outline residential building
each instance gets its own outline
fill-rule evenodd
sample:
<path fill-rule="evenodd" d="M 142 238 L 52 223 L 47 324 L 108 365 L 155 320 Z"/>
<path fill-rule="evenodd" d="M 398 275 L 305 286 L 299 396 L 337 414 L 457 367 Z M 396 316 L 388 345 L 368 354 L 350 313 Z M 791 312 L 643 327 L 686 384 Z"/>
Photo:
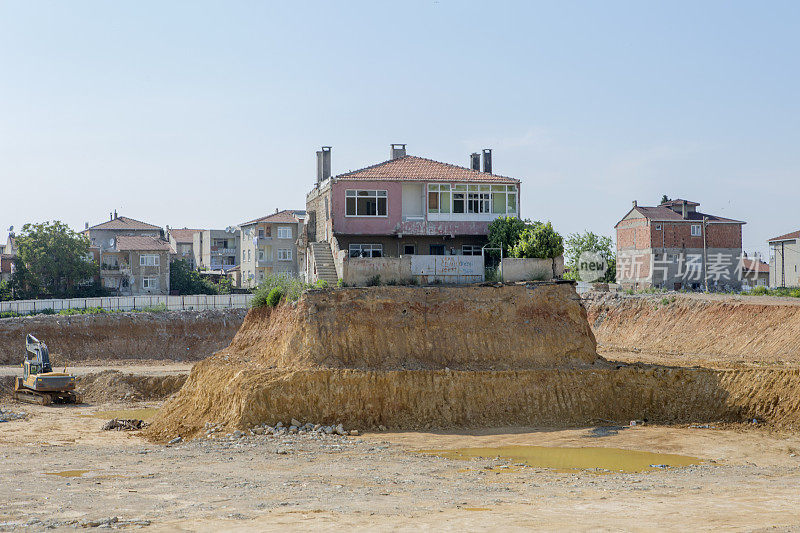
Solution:
<path fill-rule="evenodd" d="M 767 240 L 770 248 L 770 282 L 772 287 L 795 287 L 800 286 L 800 274 L 799 270 L 800 262 L 800 230 Z"/>
<path fill-rule="evenodd" d="M 0 254 L 15 256 L 16 254 L 15 238 L 14 227 L 10 226 L 8 234 L 6 244 L 0 244 Z"/>
<path fill-rule="evenodd" d="M 277 273 L 298 276 L 303 272 L 299 265 L 304 265 L 304 248 L 298 248 L 298 241 L 303 235 L 306 212 L 301 210 L 277 211 L 273 214 L 240 224 L 240 271 L 241 286 L 248 288 L 256 287 L 268 274 Z"/>
<path fill-rule="evenodd" d="M 15 256 L 10 254 L 0 253 L 0 281 L 6 281 L 10 280 L 14 270 L 14 262 Z"/>
<path fill-rule="evenodd" d="M 672 289 L 702 289 L 707 285 L 709 289 L 737 289 L 741 287 L 742 227 L 745 222 L 708 214 L 697 211 L 698 203 L 680 199 L 675 199 L 654 207 L 639 206 L 634 200 L 632 209 L 616 224 L 617 244 L 617 281 L 625 288 L 640 289 L 654 287 Z"/>
<path fill-rule="evenodd" d="M 108 221 L 87 228 L 82 232 L 90 239 L 91 245 L 90 251 L 100 265 L 100 281 L 103 287 L 120 295 L 169 294 L 169 264 L 172 247 L 164 238 L 163 230 L 157 226 L 119 215 L 114 211 Z"/>
<path fill-rule="evenodd" d="M 306 198 L 308 212 L 307 235 L 309 250 L 307 267 L 310 279 L 314 279 L 316 264 L 338 254 L 341 249 L 351 257 L 398 257 L 408 255 L 481 255 L 488 238 L 488 224 L 497 217 L 520 216 L 519 194 L 521 181 L 492 173 L 492 150 L 484 149 L 482 154 L 471 153 L 469 168 L 406 154 L 405 144 L 392 144 L 388 161 L 331 177 L 331 148 L 325 146 L 317 154 L 317 182 Z"/>
<path fill-rule="evenodd" d="M 238 257 L 239 257 L 240 239 L 239 231 L 232 226 L 224 230 L 202 230 L 194 235 L 194 241 L 195 263 L 198 269 L 205 272 L 227 272 L 239 264 Z"/>
<path fill-rule="evenodd" d="M 194 248 L 195 235 L 204 230 L 183 228 L 179 229 L 167 227 L 167 239 L 173 249 L 174 258 L 186 261 L 189 267 L 193 270 L 197 268 L 196 255 Z"/>
<path fill-rule="evenodd" d="M 745 257 L 742 260 L 742 286 L 752 288 L 759 286 L 770 287 L 770 265 L 764 261 L 757 255 L 752 258 L 747 257 L 745 253 Z"/>
<path fill-rule="evenodd" d="M 100 268 L 101 282 L 104 288 L 122 295 L 169 294 L 169 276 L 172 248 L 168 242 L 160 238 L 149 236 L 130 236 L 124 235 L 115 238 L 113 248 L 108 248 L 102 251 Z"/>

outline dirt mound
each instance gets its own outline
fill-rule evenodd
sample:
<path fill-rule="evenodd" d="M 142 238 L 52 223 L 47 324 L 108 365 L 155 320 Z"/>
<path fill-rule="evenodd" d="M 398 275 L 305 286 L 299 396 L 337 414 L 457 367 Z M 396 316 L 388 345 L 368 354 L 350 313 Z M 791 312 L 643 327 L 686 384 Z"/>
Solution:
<path fill-rule="evenodd" d="M 595 370 L 449 371 L 374 371 L 340 370 L 265 371 L 246 376 L 238 369 L 219 370 L 204 362 L 202 372 L 194 373 L 179 394 L 163 410 L 147 432 L 151 438 L 162 441 L 178 436 L 195 437 L 206 421 L 216 421 L 228 427 L 243 429 L 262 423 L 273 424 L 295 418 L 302 420 L 312 419 L 322 424 L 341 423 L 348 427 L 371 428 L 380 425 L 398 429 L 519 425 L 542 425 L 552 427 L 574 427 L 606 422 L 626 423 L 634 418 L 659 423 L 744 422 L 754 419 L 783 427 L 800 427 L 800 375 L 799 371 L 773 370 L 726 371 L 636 366 Z"/>
<path fill-rule="evenodd" d="M 31 333 L 48 344 L 54 367 L 86 361 L 135 360 L 144 359 L 186 361 L 200 360 L 227 346 L 239 328 L 246 313 L 245 309 L 226 309 L 202 311 L 180 311 L 157 313 L 121 313 L 90 315 L 52 316 L 40 315 L 29 317 L 0 319 L 0 364 L 17 364 L 21 362 L 25 351 L 24 343 L 26 334 Z"/>
<path fill-rule="evenodd" d="M 187 435 L 210 421 L 223 421 L 235 427 L 263 422 L 270 415 L 289 420 L 288 412 L 305 409 L 305 419 L 352 418 L 352 425 L 371 426 L 376 408 L 388 408 L 383 418 L 395 417 L 390 425 L 410 426 L 416 414 L 403 414 L 401 406 L 370 399 L 369 387 L 375 386 L 382 398 L 431 397 L 431 409 L 438 410 L 436 403 L 443 393 L 438 384 L 425 395 L 421 383 L 435 383 L 438 370 L 445 376 L 472 374 L 477 371 L 555 368 L 588 368 L 605 362 L 596 355 L 594 339 L 572 283 L 540 283 L 525 285 L 449 287 L 387 287 L 309 291 L 295 304 L 251 311 L 229 347 L 194 366 L 186 385 L 161 411 L 148 432 L 157 439 L 181 429 Z M 465 400 L 477 416 L 492 401 L 489 393 Z M 394 376 L 416 376 L 416 381 L 399 381 Z M 359 385 L 358 376 L 366 376 L 372 385 Z M 450 423 L 444 411 L 438 418 L 440 424 Z M 500 390 L 506 386 L 504 377 L 495 383 Z M 467 397 L 476 391 L 466 388 L 462 392 Z M 376 381 L 371 376 L 385 376 Z"/>
<path fill-rule="evenodd" d="M 571 284 L 543 284 L 532 285 L 448 287 L 387 287 L 316 291 L 307 292 L 297 304 L 251 311 L 228 348 L 213 356 L 219 365 L 250 365 L 262 369 L 274 368 L 285 369 L 342 368 L 369 370 L 431 369 L 490 370 L 589 365 L 597 361 L 596 346 L 583 309 Z"/>
<path fill-rule="evenodd" d="M 800 362 L 800 306 L 791 302 L 766 302 L 762 299 L 745 297 L 707 298 L 683 295 L 659 295 L 631 296 L 600 294 L 590 294 L 585 300 L 589 321 L 599 344 L 604 350 L 638 351 L 652 353 L 749 358 L 767 362 Z"/>
<path fill-rule="evenodd" d="M 187 379 L 187 375 L 146 376 L 124 373 L 114 370 L 107 370 L 102 372 L 88 374 L 77 379 L 77 390 L 85 402 L 92 403 L 104 403 L 121 400 L 139 401 L 146 400 L 163 400 L 178 391 Z"/>

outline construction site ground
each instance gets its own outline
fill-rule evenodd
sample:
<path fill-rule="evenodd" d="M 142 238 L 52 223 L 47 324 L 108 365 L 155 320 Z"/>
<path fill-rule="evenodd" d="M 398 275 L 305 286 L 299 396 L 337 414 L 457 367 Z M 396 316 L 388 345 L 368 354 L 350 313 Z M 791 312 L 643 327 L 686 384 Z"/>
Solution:
<path fill-rule="evenodd" d="M 603 420 L 579 428 L 525 427 L 491 427 L 420 431 L 384 431 L 355 427 L 359 436 L 311 435 L 257 435 L 204 437 L 169 445 L 146 440 L 140 431 L 104 431 L 100 429 L 110 416 L 144 415 L 142 409 L 158 408 L 183 383 L 192 363 L 137 358 L 132 364 L 94 359 L 83 366 L 69 366 L 90 393 L 86 404 L 46 407 L 14 402 L 8 388 L 19 366 L 0 367 L 0 423 L 0 531 L 72 530 L 92 527 L 154 531 L 259 531 L 340 527 L 368 531 L 575 530 L 629 531 L 674 530 L 800 531 L 800 433 L 795 426 L 755 422 L 628 426 L 629 421 Z M 722 309 L 703 307 L 708 299 L 656 296 L 626 300 L 603 298 L 588 302 L 589 321 L 599 342 L 598 353 L 612 362 L 704 367 L 800 371 L 794 308 L 782 308 L 769 315 L 773 301 L 747 300 L 765 306 L 754 310 L 722 298 Z M 560 471 L 494 458 L 459 460 L 436 456 L 421 451 L 515 446 L 600 447 L 695 456 L 700 464 L 635 473 L 616 473 L 592 470 Z M 758 330 L 779 331 L 778 343 L 745 327 L 755 319 L 765 321 Z M 700 329 L 704 314 L 715 317 L 707 329 Z M 702 348 L 702 354 L 693 354 L 688 338 Z"/>
<path fill-rule="evenodd" d="M 731 425 L 724 427 L 655 426 L 550 430 L 546 428 L 491 428 L 434 432 L 373 432 L 354 437 L 248 436 L 237 439 L 201 439 L 169 446 L 148 443 L 135 432 L 101 431 L 105 419 L 91 416 L 99 411 L 158 407 L 160 402 L 113 402 L 89 405 L 44 407 L 3 400 L 2 410 L 27 413 L 27 418 L 0 423 L 0 503 L 0 530 L 69 530 L 86 527 L 141 528 L 156 531 L 256 531 L 336 525 L 369 530 L 571 529 L 650 530 L 673 528 L 759 530 L 800 528 L 800 434 L 754 425 Z M 510 445 L 581 447 L 596 446 L 692 455 L 704 460 L 700 465 L 634 474 L 600 474 L 589 471 L 557 472 L 491 459 L 460 461 L 416 453 L 420 450 Z M 167 375 L 176 371 L 176 365 L 122 366 L 123 370 Z M 79 376 L 91 369 L 73 368 Z"/>

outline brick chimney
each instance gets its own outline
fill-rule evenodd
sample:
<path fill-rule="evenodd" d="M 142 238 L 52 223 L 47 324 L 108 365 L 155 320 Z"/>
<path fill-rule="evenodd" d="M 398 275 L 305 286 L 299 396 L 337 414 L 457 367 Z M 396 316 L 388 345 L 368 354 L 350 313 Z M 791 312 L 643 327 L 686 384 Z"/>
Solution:
<path fill-rule="evenodd" d="M 483 167 L 482 171 L 485 173 L 492 173 L 492 149 L 483 149 L 482 154 L 483 162 Z"/>
<path fill-rule="evenodd" d="M 475 152 L 470 155 L 470 167 L 471 169 L 476 171 L 480 171 L 480 154 L 476 152 Z"/>
<path fill-rule="evenodd" d="M 393 160 L 401 158 L 406 156 L 406 144 L 391 144 L 390 151 L 390 159 Z"/>
<path fill-rule="evenodd" d="M 320 151 L 316 151 L 317 159 L 317 184 L 318 184 L 330 178 L 331 174 L 331 146 L 322 146 Z"/>

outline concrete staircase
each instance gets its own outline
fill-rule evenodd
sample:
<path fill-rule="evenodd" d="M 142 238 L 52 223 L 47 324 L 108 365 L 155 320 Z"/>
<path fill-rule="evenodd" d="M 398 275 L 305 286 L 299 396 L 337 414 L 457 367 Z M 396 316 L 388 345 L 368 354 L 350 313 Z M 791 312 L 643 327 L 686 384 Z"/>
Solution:
<path fill-rule="evenodd" d="M 329 242 L 312 242 L 311 249 L 316 267 L 317 278 L 324 280 L 332 287 L 337 285 L 338 279 L 332 254 Z"/>

